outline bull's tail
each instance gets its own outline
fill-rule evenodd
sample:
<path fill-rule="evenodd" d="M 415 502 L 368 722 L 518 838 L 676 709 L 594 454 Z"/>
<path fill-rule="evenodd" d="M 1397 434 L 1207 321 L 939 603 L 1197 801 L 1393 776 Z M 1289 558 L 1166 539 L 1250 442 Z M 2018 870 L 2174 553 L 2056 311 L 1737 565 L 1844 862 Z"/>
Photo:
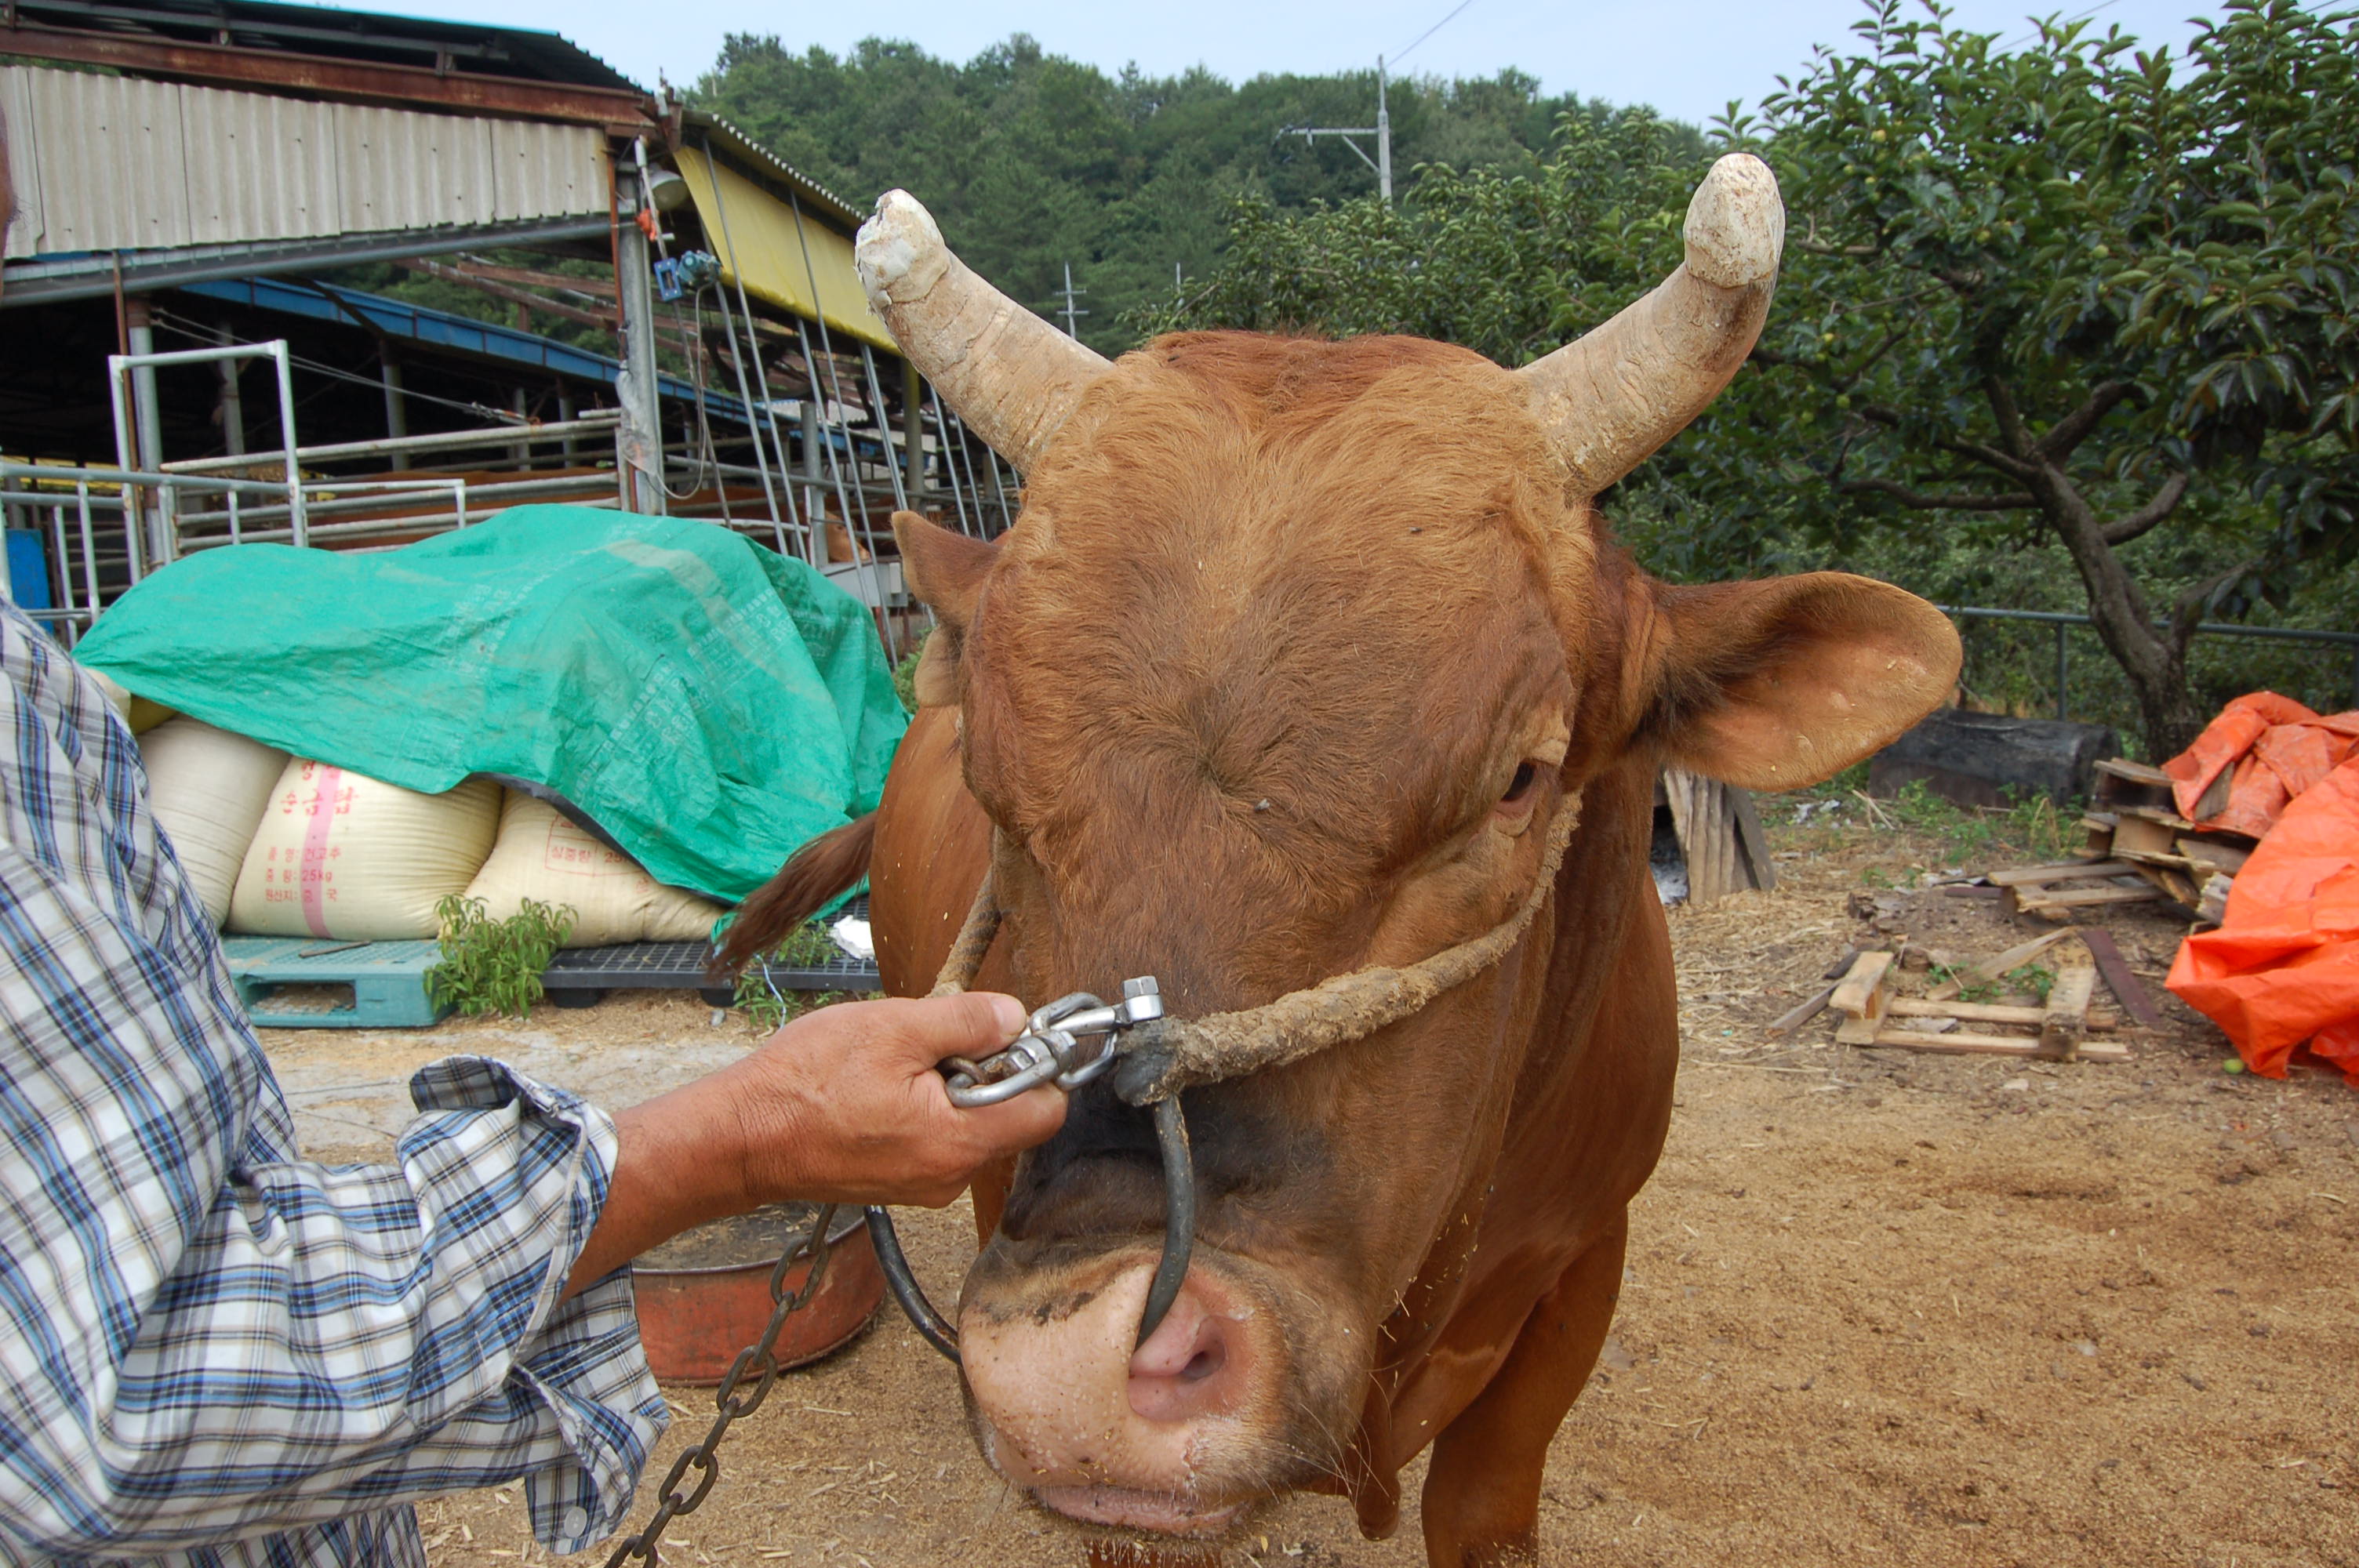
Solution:
<path fill-rule="evenodd" d="M 707 974 L 717 980 L 735 977 L 762 954 L 771 951 L 794 929 L 834 896 L 855 884 L 869 870 L 877 818 L 873 812 L 810 840 L 793 855 L 773 878 L 743 900 Z"/>

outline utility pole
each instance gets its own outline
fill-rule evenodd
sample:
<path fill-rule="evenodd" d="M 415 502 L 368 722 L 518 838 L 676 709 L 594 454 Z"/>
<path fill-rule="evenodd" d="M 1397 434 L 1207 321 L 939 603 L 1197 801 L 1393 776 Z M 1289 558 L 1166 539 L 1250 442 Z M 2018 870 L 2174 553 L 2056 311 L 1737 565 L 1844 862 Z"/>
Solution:
<path fill-rule="evenodd" d="M 1078 339 L 1077 318 L 1090 314 L 1089 309 L 1077 308 L 1076 302 L 1078 297 L 1087 293 L 1086 288 L 1076 288 L 1073 283 L 1071 263 L 1063 263 L 1064 285 L 1060 293 L 1064 301 L 1060 313 L 1064 316 L 1069 337 Z"/>
<path fill-rule="evenodd" d="M 664 515 L 666 497 L 655 344 L 649 232 L 639 222 L 641 212 L 655 216 L 647 181 L 645 141 L 642 137 L 633 148 L 634 164 L 618 168 L 618 299 L 622 365 L 616 381 L 620 417 L 617 427 L 618 479 L 625 509 L 646 515 Z"/>
<path fill-rule="evenodd" d="M 1299 135 L 1313 146 L 1321 135 L 1340 137 L 1377 176 L 1381 199 L 1389 205 L 1393 200 L 1392 151 L 1386 89 L 1387 85 L 1386 60 L 1381 55 L 1377 59 L 1378 105 L 1374 127 L 1326 127 L 1290 125 L 1279 128 L 1278 136 Z M 1376 151 L 1374 157 L 1353 138 L 1369 135 L 1375 139 Z"/>

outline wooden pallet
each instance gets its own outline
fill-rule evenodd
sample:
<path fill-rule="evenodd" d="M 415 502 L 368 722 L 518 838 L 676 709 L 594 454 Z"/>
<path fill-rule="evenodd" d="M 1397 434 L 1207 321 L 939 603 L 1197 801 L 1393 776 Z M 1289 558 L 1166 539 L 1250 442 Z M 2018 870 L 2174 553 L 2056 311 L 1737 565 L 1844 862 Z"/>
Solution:
<path fill-rule="evenodd" d="M 1836 1032 L 1837 1042 L 1858 1046 L 1897 1047 L 1944 1054 L 1986 1054 L 2069 1061 L 2124 1062 L 2131 1059 L 2128 1048 L 2118 1042 L 2089 1039 L 2091 1030 L 2114 1028 L 2119 1020 L 2111 1013 L 2092 1011 L 2097 968 L 2084 953 L 2064 960 L 2046 1001 L 2036 1008 L 1902 997 L 1893 994 L 1898 955 L 1886 950 L 1861 953 L 1834 990 L 1830 1002 L 1844 1015 Z M 1989 1024 L 2029 1028 L 2031 1034 L 2006 1034 L 1911 1026 L 1908 1020 L 1953 1020 L 1959 1024 Z"/>
<path fill-rule="evenodd" d="M 341 942 L 332 938 L 292 937 L 224 936 L 223 945 L 234 982 L 250 1020 L 257 1027 L 352 1028 L 412 1027 L 435 1023 L 451 1011 L 450 1004 L 436 1001 L 428 991 L 425 976 L 441 959 L 439 941 Z"/>
<path fill-rule="evenodd" d="M 1986 881 L 2002 889 L 2009 910 L 2063 923 L 2077 918 L 2081 912 L 2102 907 L 2148 903 L 2169 895 L 2143 875 L 2138 864 L 2121 859 L 2075 860 L 2007 869 L 1988 873 Z"/>
<path fill-rule="evenodd" d="M 2166 897 L 2206 922 L 2219 923 L 2235 876 L 2256 843 L 2246 834 L 2201 826 L 2201 821 L 2225 808 L 2229 776 L 2223 772 L 2197 804 L 2194 820 L 2179 814 L 2168 774 L 2158 769 L 2122 759 L 2099 763 L 2093 808 L 2082 819 L 2086 852 L 2092 857 L 2125 863 Z"/>

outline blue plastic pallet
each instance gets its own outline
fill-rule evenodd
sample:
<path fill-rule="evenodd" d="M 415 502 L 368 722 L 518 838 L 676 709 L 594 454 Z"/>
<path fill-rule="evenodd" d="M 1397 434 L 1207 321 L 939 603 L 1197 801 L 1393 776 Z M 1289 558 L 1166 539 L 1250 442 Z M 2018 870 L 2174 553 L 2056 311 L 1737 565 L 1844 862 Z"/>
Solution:
<path fill-rule="evenodd" d="M 354 943 L 328 938 L 297 937 L 223 936 L 223 945 L 239 997 L 254 1025 L 299 1028 L 410 1027 L 432 1024 L 448 1014 L 451 1008 L 430 998 L 425 976 L 441 958 L 437 940 L 414 940 Z M 351 998 L 313 989 L 294 992 L 291 988 L 342 988 Z"/>

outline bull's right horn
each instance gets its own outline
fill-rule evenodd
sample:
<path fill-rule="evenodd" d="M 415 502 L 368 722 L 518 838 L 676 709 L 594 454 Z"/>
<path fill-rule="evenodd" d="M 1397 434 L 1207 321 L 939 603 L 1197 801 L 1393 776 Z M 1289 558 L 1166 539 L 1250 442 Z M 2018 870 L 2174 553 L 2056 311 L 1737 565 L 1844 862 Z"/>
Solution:
<path fill-rule="evenodd" d="M 926 208 L 903 189 L 884 194 L 857 236 L 854 259 L 867 295 L 909 360 L 973 430 L 1021 473 L 1028 473 L 1092 383 L 1110 368 L 1107 361 L 995 289 L 949 250 Z"/>
<path fill-rule="evenodd" d="M 1665 282 L 1600 327 L 1516 373 L 1530 391 L 1533 407 L 1570 470 L 1571 491 L 1593 496 L 1632 470 L 1692 420 L 1731 380 L 1756 341 L 1770 303 L 1782 247 L 1785 216 L 1775 177 L 1766 164 L 1751 155 L 1733 154 L 1718 159 L 1692 198 L 1684 224 L 1685 261 Z"/>

